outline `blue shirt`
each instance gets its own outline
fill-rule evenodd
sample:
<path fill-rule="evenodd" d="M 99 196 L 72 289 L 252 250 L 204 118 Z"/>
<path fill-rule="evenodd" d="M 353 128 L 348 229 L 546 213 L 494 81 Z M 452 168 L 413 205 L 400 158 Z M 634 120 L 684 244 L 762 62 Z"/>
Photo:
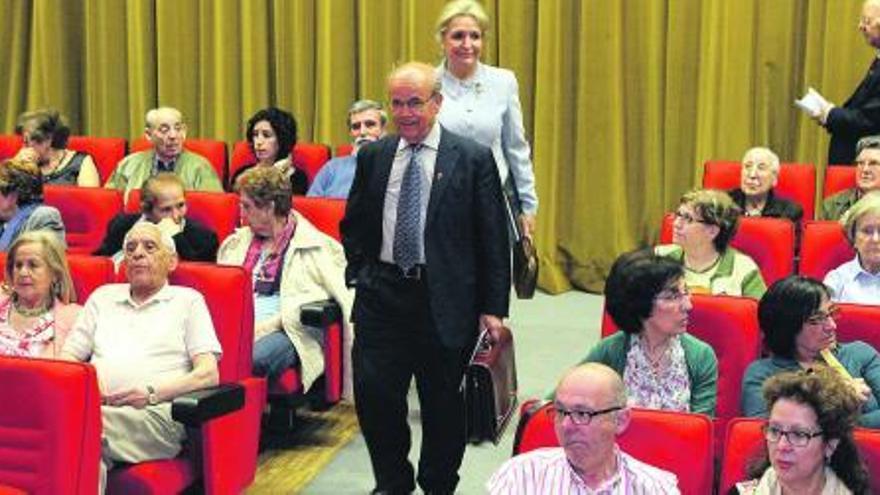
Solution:
<path fill-rule="evenodd" d="M 831 290 L 832 300 L 836 302 L 880 305 L 880 274 L 872 274 L 862 268 L 857 255 L 854 259 L 843 264 L 828 273 L 823 282 Z"/>
<path fill-rule="evenodd" d="M 346 156 L 333 158 L 322 167 L 309 188 L 306 196 L 315 197 L 323 197 L 341 199 L 347 199 L 354 177 L 357 163 L 355 155 Z"/>

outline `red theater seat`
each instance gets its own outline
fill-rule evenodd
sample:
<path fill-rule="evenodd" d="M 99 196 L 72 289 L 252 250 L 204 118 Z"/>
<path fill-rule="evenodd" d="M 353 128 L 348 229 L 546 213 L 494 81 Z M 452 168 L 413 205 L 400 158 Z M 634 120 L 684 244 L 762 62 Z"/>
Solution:
<path fill-rule="evenodd" d="M 63 186 L 45 185 L 44 190 L 44 202 L 48 205 L 57 208 L 60 212 L 66 231 L 67 251 L 71 253 L 90 254 L 99 248 L 105 235 L 107 226 L 111 219 L 122 210 L 122 196 L 120 191 L 100 188 L 92 188 L 72 186 Z"/>
<path fill-rule="evenodd" d="M 786 219 L 762 217 L 741 217 L 737 230 L 729 245 L 750 256 L 758 266 L 768 288 L 773 282 L 794 273 L 794 257 L 795 229 L 793 224 Z M 659 239 L 660 244 L 667 244 L 672 242 L 673 214 L 669 213 L 664 216 Z"/>
<path fill-rule="evenodd" d="M 841 342 L 849 342 L 859 340 L 867 343 L 876 349 L 880 350 L 880 326 L 877 325 L 880 320 L 880 306 L 855 304 L 838 304 L 840 311 L 839 317 L 836 319 L 837 331 L 837 339 Z"/>
<path fill-rule="evenodd" d="M 109 178 L 119 161 L 125 156 L 126 150 L 126 142 L 124 138 L 77 136 L 70 136 L 68 143 L 68 148 L 77 151 L 83 152 L 89 154 L 93 159 L 98 170 L 101 184 L 104 184 Z"/>
<path fill-rule="evenodd" d="M 813 219 L 816 191 L 816 171 L 813 164 L 788 163 L 781 163 L 776 193 L 781 197 L 793 201 L 803 208 L 805 220 Z M 707 188 L 729 190 L 740 186 L 741 162 L 737 161 L 710 160 L 705 162 L 702 187 Z"/>
<path fill-rule="evenodd" d="M 20 135 L 10 134 L 12 135 L 0 135 L 0 160 L 3 160 L 11 158 L 16 155 L 23 145 L 23 141 Z"/>
<path fill-rule="evenodd" d="M 698 495 L 711 494 L 713 485 L 713 432 L 711 420 L 704 415 L 640 409 L 632 409 L 631 423 L 627 429 L 617 440 L 621 449 L 639 460 L 676 474 L 681 492 L 687 495 Z M 552 403 L 527 402 L 522 409 L 513 449 L 514 456 L 542 447 L 555 447 L 559 445 L 553 428 Z"/>
<path fill-rule="evenodd" d="M 762 455 L 765 443 L 761 429 L 765 420 L 752 418 L 738 418 L 730 422 L 725 441 L 725 447 L 722 460 L 718 493 L 725 494 L 738 482 L 747 479 L 746 467 L 751 460 Z M 880 493 L 880 431 L 857 428 L 853 434 L 860 453 L 866 465 L 870 478 L 871 489 L 869 493 Z"/>
<path fill-rule="evenodd" d="M 93 291 L 100 286 L 115 281 L 115 275 L 114 265 L 111 258 L 69 253 L 66 255 L 76 295 L 76 301 L 80 304 L 84 304 Z M 0 252 L 0 282 L 5 281 L 5 267 L 7 259 L 7 252 Z"/>
<path fill-rule="evenodd" d="M 111 472 L 108 485 L 108 493 L 141 494 L 179 493 L 200 479 L 207 494 L 241 493 L 253 481 L 256 469 L 260 420 L 266 397 L 266 383 L 264 379 L 251 377 L 253 334 L 253 302 L 250 277 L 242 268 L 200 263 L 181 262 L 171 276 L 170 283 L 191 287 L 204 295 L 224 354 L 219 363 L 220 384 L 240 384 L 245 390 L 244 408 L 232 413 L 209 421 L 200 427 L 201 447 L 175 459 L 145 462 Z M 125 277 L 122 269 L 120 279 Z"/>
<path fill-rule="evenodd" d="M 184 142 L 184 148 L 189 151 L 198 154 L 207 159 L 215 170 L 222 184 L 226 182 L 227 154 L 226 144 L 222 141 L 207 139 L 197 139 L 187 138 Z M 152 148 L 152 143 L 144 137 L 140 137 L 132 142 L 130 146 L 130 152 L 133 153 L 147 150 Z"/>
<path fill-rule="evenodd" d="M 856 183 L 855 175 L 856 171 L 856 166 L 836 165 L 826 167 L 823 191 L 823 199 L 843 190 L 855 187 Z"/>
<path fill-rule="evenodd" d="M 688 332 L 711 346 L 715 352 L 718 363 L 718 373 L 716 419 L 716 439 L 721 439 L 729 420 L 740 415 L 740 400 L 743 376 L 748 365 L 759 357 L 761 344 L 760 331 L 757 319 L 757 300 L 743 297 L 692 295 L 693 308 L 689 316 Z M 613 321 L 607 316 L 603 319 L 602 336 L 607 336 L 614 332 Z"/>
<path fill-rule="evenodd" d="M 293 208 L 300 213 L 320 230 L 338 241 L 341 241 L 341 236 L 339 224 L 345 214 L 346 200 L 315 197 L 295 197 L 293 201 Z"/>
<path fill-rule="evenodd" d="M 214 231 L 221 243 L 227 237 L 239 226 L 240 220 L 239 198 L 238 194 L 203 191 L 186 191 L 185 196 L 187 204 L 187 216 L 192 217 L 206 227 Z M 142 210 L 140 204 L 141 198 L 141 189 L 130 190 L 124 209 L 126 213 L 138 213 Z"/>
<path fill-rule="evenodd" d="M 45 360 L 0 357 L 0 382 L 2 386 L 2 399 L 7 406 L 0 409 L 0 492 L 15 493 L 13 490 L 40 495 L 97 493 L 100 456 L 101 419 L 100 412 L 100 397 L 94 368 L 87 364 Z"/>
<path fill-rule="evenodd" d="M 336 147 L 334 156 L 340 157 L 345 156 L 351 155 L 353 151 L 353 146 L 350 144 L 343 144 Z"/>
<path fill-rule="evenodd" d="M 293 149 L 293 161 L 294 165 L 305 173 L 309 184 L 311 184 L 320 169 L 330 158 L 330 149 L 326 145 L 317 143 L 296 143 Z M 230 163 L 229 176 L 231 182 L 240 169 L 255 162 L 256 158 L 253 154 L 247 141 L 239 141 L 234 145 L 232 157 Z M 229 184 L 230 190 L 233 184 Z"/>
<path fill-rule="evenodd" d="M 810 221 L 803 224 L 799 270 L 800 274 L 822 281 L 827 273 L 855 257 L 855 251 L 844 235 L 840 223 L 833 221 Z"/>

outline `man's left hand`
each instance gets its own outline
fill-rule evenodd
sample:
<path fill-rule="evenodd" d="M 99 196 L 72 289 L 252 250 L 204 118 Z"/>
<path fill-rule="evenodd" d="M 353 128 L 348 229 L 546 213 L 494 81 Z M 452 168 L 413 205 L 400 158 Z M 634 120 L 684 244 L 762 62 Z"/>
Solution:
<path fill-rule="evenodd" d="M 482 314 L 480 317 L 481 326 L 487 329 L 489 335 L 489 339 L 491 343 L 499 342 L 500 338 L 500 334 L 504 326 L 502 318 L 494 315 Z"/>
<path fill-rule="evenodd" d="M 536 216 L 531 214 L 521 214 L 519 217 L 519 221 L 521 233 L 524 237 L 529 237 L 527 238 L 533 239 L 536 226 Z"/>
<path fill-rule="evenodd" d="M 103 396 L 103 403 L 106 405 L 118 407 L 129 406 L 139 409 L 144 408 L 148 403 L 148 394 L 146 389 L 131 388 L 127 390 L 122 391 L 109 395 Z"/>

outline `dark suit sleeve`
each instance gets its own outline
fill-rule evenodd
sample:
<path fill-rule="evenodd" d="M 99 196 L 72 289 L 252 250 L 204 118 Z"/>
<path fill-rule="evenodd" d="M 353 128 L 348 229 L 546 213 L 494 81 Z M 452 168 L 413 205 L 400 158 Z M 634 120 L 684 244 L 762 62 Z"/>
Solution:
<path fill-rule="evenodd" d="M 829 132 L 833 134 L 839 134 L 866 135 L 872 132 L 880 126 L 880 92 L 876 91 L 868 97 L 868 99 L 861 104 L 851 107 L 842 106 L 833 108 L 829 113 L 825 125 Z"/>
<path fill-rule="evenodd" d="M 476 175 L 474 197 L 477 216 L 475 224 L 477 244 L 477 266 L 481 300 L 478 308 L 480 313 L 504 317 L 508 316 L 511 281 L 510 264 L 510 249 L 504 200 L 497 167 L 489 148 L 480 148 L 475 161 L 475 171 Z"/>
<path fill-rule="evenodd" d="M 216 260 L 216 255 L 219 244 L 217 236 L 214 232 L 194 220 L 187 218 L 185 228 L 179 233 L 173 237 L 178 256 L 182 259 L 190 261 L 201 261 L 212 262 Z"/>
<path fill-rule="evenodd" d="M 364 227 L 367 222 L 365 215 L 367 208 L 367 190 L 368 170 L 373 169 L 370 164 L 376 155 L 374 146 L 369 145 L 360 150 L 357 157 L 357 163 L 355 174 L 346 205 L 345 215 L 340 224 L 343 245 L 347 262 L 345 273 L 346 284 L 350 287 L 355 286 L 357 282 L 357 276 L 364 262 Z"/>
<path fill-rule="evenodd" d="M 116 253 L 121 250 L 124 236 L 134 222 L 130 221 L 130 215 L 124 214 L 118 214 L 108 224 L 105 236 L 100 247 L 93 254 L 99 256 L 112 256 Z"/>

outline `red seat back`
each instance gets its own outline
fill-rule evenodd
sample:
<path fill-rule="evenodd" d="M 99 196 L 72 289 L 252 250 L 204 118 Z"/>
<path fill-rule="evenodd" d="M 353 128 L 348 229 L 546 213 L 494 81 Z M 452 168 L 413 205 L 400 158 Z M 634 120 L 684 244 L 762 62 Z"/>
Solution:
<path fill-rule="evenodd" d="M 293 208 L 300 213 L 320 230 L 338 241 L 341 240 L 341 235 L 339 225 L 345 213 L 346 204 L 346 200 L 315 197 L 294 197 Z"/>
<path fill-rule="evenodd" d="M 220 243 L 233 232 L 240 224 L 239 196 L 236 194 L 205 191 L 185 191 L 185 197 L 187 204 L 187 215 L 213 231 L 214 231 Z M 134 189 L 129 192 L 124 209 L 125 213 L 139 213 L 141 209 L 141 189 Z"/>
<path fill-rule="evenodd" d="M 21 136 L 14 134 L 9 135 L 0 135 L 0 160 L 5 160 L 11 158 L 16 155 L 23 145 L 23 141 Z"/>
<path fill-rule="evenodd" d="M 826 168 L 823 190 L 823 199 L 836 193 L 856 186 L 856 167 L 845 165 L 831 165 Z"/>
<path fill-rule="evenodd" d="M 211 139 L 199 139 L 187 138 L 184 142 L 184 148 L 189 151 L 200 155 L 208 160 L 214 169 L 222 183 L 225 183 L 227 175 L 227 151 L 225 142 Z M 130 153 L 148 150 L 152 147 L 152 143 L 143 136 L 133 141 L 130 146 Z"/>
<path fill-rule="evenodd" d="M 740 217 L 736 233 L 730 243 L 731 246 L 751 257 L 759 267 L 763 278 L 767 286 L 778 280 L 794 273 L 794 254 L 795 232 L 793 223 L 786 219 L 763 217 Z M 664 216 L 659 239 L 660 244 L 667 244 L 672 242 L 673 214 L 669 213 Z"/>
<path fill-rule="evenodd" d="M 0 409 L 0 485 L 39 495 L 97 493 L 101 434 L 100 397 L 94 368 L 87 364 L 56 361 L 0 357 L 0 382 L 3 390 L 2 399 L 7 406 Z"/>
<path fill-rule="evenodd" d="M 746 467 L 750 461 L 762 455 L 765 448 L 765 441 L 761 430 L 764 420 L 752 418 L 738 418 L 730 422 L 727 434 L 721 467 L 718 493 L 727 493 L 736 483 L 747 479 Z M 854 432 L 854 438 L 862 458 L 865 462 L 870 478 L 871 489 L 869 493 L 880 493 L 880 431 L 858 428 Z"/>
<path fill-rule="evenodd" d="M 880 306 L 872 305 L 850 304 L 838 304 L 840 311 L 839 317 L 836 319 L 837 331 L 837 339 L 841 342 L 850 342 L 858 340 L 865 342 L 869 344 L 876 349 L 880 349 L 880 328 L 878 328 L 878 322 L 880 322 Z"/>
<path fill-rule="evenodd" d="M 617 440 L 621 450 L 650 465 L 675 473 L 678 478 L 682 494 L 712 494 L 713 478 L 713 430 L 711 420 L 704 415 L 640 409 L 633 409 L 630 425 Z M 521 416 L 514 448 L 514 454 L 524 453 L 537 448 L 558 446 L 551 413 L 552 403 L 547 403 L 527 416 Z"/>
<path fill-rule="evenodd" d="M 68 252 L 86 254 L 90 254 L 99 248 L 105 235 L 108 224 L 113 217 L 122 211 L 122 196 L 120 191 L 108 189 L 53 185 L 44 185 L 44 204 L 55 207 L 60 211 L 65 227 Z"/>
<path fill-rule="evenodd" d="M 105 183 L 109 178 L 119 161 L 125 156 L 126 150 L 126 141 L 122 138 L 81 136 L 70 136 L 67 147 L 72 150 L 89 154 L 93 159 L 99 174 L 101 184 Z"/>
<path fill-rule="evenodd" d="M 781 163 L 778 181 L 775 192 L 782 198 L 790 200 L 800 205 L 803 209 L 805 219 L 813 219 L 816 193 L 816 172 L 814 164 L 788 163 Z M 728 190 L 740 187 L 741 161 L 730 161 L 712 160 L 705 162 L 702 187 L 707 188 Z"/>
<path fill-rule="evenodd" d="M 349 144 L 344 144 L 336 146 L 334 156 L 339 157 L 351 155 L 353 151 L 353 145 Z"/>
<path fill-rule="evenodd" d="M 115 280 L 115 270 L 111 258 L 70 253 L 66 256 L 78 303 L 83 304 L 94 290 L 104 284 L 111 283 Z M 7 252 L 0 252 L 0 282 L 5 281 L 5 267 L 7 259 Z"/>
<path fill-rule="evenodd" d="M 845 262 L 852 260 L 855 256 L 855 251 L 845 236 L 841 225 L 835 221 L 812 221 L 804 223 L 801 245 L 799 274 L 822 281 L 828 272 L 836 268 Z"/>

